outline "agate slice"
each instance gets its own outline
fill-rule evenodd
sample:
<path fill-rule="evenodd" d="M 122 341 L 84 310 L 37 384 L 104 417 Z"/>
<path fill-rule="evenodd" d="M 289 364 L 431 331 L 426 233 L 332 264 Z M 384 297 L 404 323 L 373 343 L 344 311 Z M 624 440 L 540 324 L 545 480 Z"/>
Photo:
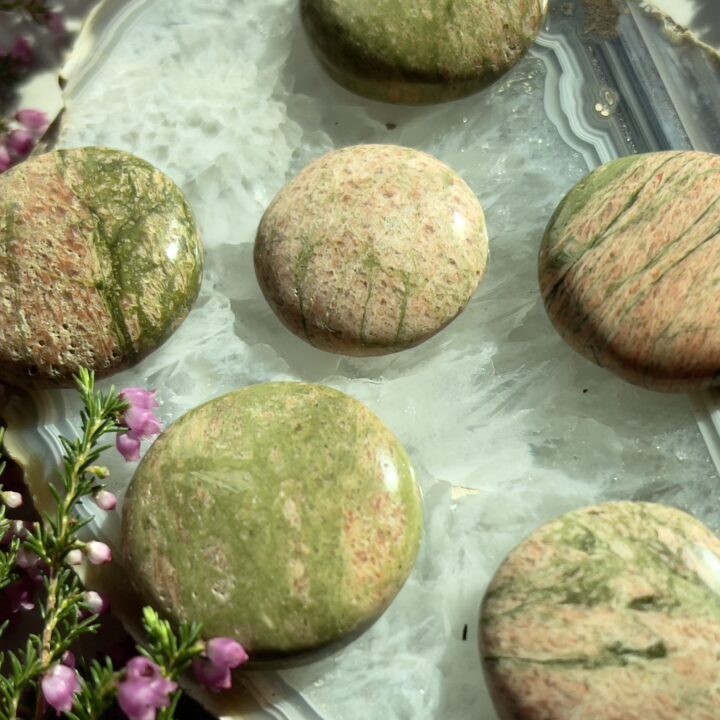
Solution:
<path fill-rule="evenodd" d="M 52 152 L 30 159 L 0 176 L 0 382 L 18 385 L 68 386 L 79 367 L 92 368 L 100 378 L 138 361 L 165 341 L 187 314 L 198 293 L 202 274 L 203 253 L 193 215 L 180 189 L 169 178 L 148 163 L 127 153 L 103 148 L 89 147 Z"/>
<path fill-rule="evenodd" d="M 301 16 L 313 50 L 330 76 L 348 90 L 375 100 L 406 104 L 425 104 L 455 99 L 475 92 L 508 70 L 529 48 L 538 34 L 546 11 L 547 0 L 456 0 L 450 4 L 422 0 L 301 0 Z"/>
<path fill-rule="evenodd" d="M 460 313 L 470 299 L 486 269 L 488 247 L 484 216 L 479 200 L 460 177 L 434 157 L 412 149 L 388 145 L 364 145 L 331 152 L 308 166 L 277 195 L 260 222 L 254 253 L 256 274 L 262 291 L 277 315 L 291 331 L 320 349 L 351 355 L 377 355 L 397 351 L 419 344 L 443 328 Z"/>
<path fill-rule="evenodd" d="M 481 650 L 486 678 L 501 720 L 647 720 L 712 720 L 720 716 L 720 693 L 716 685 L 720 672 L 720 540 L 698 521 L 678 510 L 654 504 L 622 502 L 605 504 L 572 512 L 537 530 L 508 556 L 491 582 L 482 607 L 480 626 Z"/>
<path fill-rule="evenodd" d="M 717 385 L 720 376 L 720 156 L 699 152 L 667 152 L 627 157 L 603 165 L 575 186 L 558 207 L 546 231 L 539 257 L 540 287 L 550 319 L 566 341 L 582 355 L 631 382 L 659 391 L 686 392 Z"/>
<path fill-rule="evenodd" d="M 123 515 L 123 543 L 127 569 L 143 599 L 174 621 L 201 621 L 206 636 L 231 636 L 244 644 L 254 661 L 292 658 L 351 638 L 373 622 L 389 604 L 412 571 L 423 527 L 420 495 L 407 454 L 389 430 L 362 404 L 337 390 L 292 382 L 251 386 L 196 408 L 170 426 L 151 447 L 136 471 L 125 500 Z"/>

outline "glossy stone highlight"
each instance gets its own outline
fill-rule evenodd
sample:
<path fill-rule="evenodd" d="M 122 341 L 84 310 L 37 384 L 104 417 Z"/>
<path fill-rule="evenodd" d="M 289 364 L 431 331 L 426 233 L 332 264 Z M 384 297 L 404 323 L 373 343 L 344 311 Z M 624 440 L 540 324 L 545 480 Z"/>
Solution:
<path fill-rule="evenodd" d="M 485 675 L 501 720 L 646 720 L 712 720 L 720 716 L 720 692 L 716 684 L 720 671 L 720 540 L 698 521 L 679 510 L 654 504 L 622 502 L 601 505 L 572 512 L 540 528 L 516 548 L 503 563 L 489 586 L 481 611 L 480 636 Z"/>
<path fill-rule="evenodd" d="M 419 492 L 407 454 L 389 431 L 363 404 L 331 388 L 295 383 L 277 383 L 253 386 L 209 402 L 179 419 L 155 442 L 139 466 L 128 491 L 123 512 L 124 551 L 127 568 L 144 600 L 175 621 L 201 621 L 206 636 L 229 636 L 241 641 L 254 660 L 286 657 L 346 639 L 364 629 L 383 612 L 403 584 L 413 567 L 421 536 L 422 514 Z"/>
<path fill-rule="evenodd" d="M 407 148 L 388 145 L 364 145 L 331 152 L 308 166 L 276 196 L 260 222 L 255 245 L 255 269 L 262 291 L 278 316 L 290 330 L 320 349 L 352 355 L 374 355 L 398 351 L 418 344 L 443 328 L 463 310 L 481 280 L 487 264 L 487 238 L 482 206 L 465 182 L 447 166 L 428 154 Z"/>
<path fill-rule="evenodd" d="M 480 89 L 509 69 L 528 49 L 539 32 L 548 0 L 456 0 L 450 3 L 421 0 L 301 0 L 301 16 L 314 51 L 331 77 L 351 91 L 376 100 L 406 104 L 433 103 L 462 97 Z"/>
<path fill-rule="evenodd" d="M 720 156 L 698 152 L 669 152 L 627 157 L 606 164 L 577 184 L 558 207 L 544 235 L 539 260 L 540 285 L 549 317 L 565 340 L 580 353 L 629 381 L 659 391 L 686 392 L 718 384 L 720 376 L 720 206 Z"/>
<path fill-rule="evenodd" d="M 90 147 L 56 151 L 32 158 L 0 176 L 0 381 L 11 384 L 72 385 L 72 377 L 81 366 L 93 369 L 100 378 L 136 362 L 163 343 L 186 316 L 199 291 L 204 257 L 193 215 L 180 189 L 165 175 L 145 161 L 121 151 Z"/>

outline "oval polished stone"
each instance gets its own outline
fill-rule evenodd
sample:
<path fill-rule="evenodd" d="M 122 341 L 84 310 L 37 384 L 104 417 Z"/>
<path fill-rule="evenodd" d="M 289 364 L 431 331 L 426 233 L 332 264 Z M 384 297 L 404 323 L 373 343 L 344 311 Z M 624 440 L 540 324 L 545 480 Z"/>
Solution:
<path fill-rule="evenodd" d="M 138 361 L 165 341 L 187 314 L 198 293 L 202 274 L 203 252 L 192 213 L 180 189 L 169 178 L 148 163 L 123 151 L 89 147 L 67 150 L 58 150 L 26 160 L 0 177 L 0 381 L 12 384 L 73 385 L 72 377 L 81 366 L 94 370 L 100 378 Z"/>
<path fill-rule="evenodd" d="M 123 514 L 123 536 L 126 567 L 144 600 L 175 621 L 200 621 L 206 636 L 231 636 L 242 642 L 254 660 L 285 658 L 350 638 L 367 627 L 384 611 L 410 574 L 419 546 L 423 523 L 420 496 L 409 459 L 396 438 L 364 405 L 337 390 L 294 382 L 252 386 L 197 407 L 169 427 L 152 446 L 137 469 L 126 497 Z"/>
<path fill-rule="evenodd" d="M 575 186 L 558 207 L 546 231 L 539 257 L 540 287 L 550 319 L 566 341 L 582 355 L 631 382 L 659 391 L 686 392 L 718 384 L 720 377 L 720 213 L 720 156 L 701 152 L 667 152 L 627 157 L 603 165 Z"/>
<path fill-rule="evenodd" d="M 318 348 L 350 355 L 379 355 L 414 346 L 436 333 L 458 315 L 469 301 L 485 271 L 487 260 L 487 237 L 482 207 L 472 191 L 459 176 L 433 156 L 407 148 L 388 145 L 364 145 L 333 151 L 310 164 L 275 197 L 260 223 L 255 246 L 255 270 L 261 289 L 275 312 L 289 329 Z"/>
<path fill-rule="evenodd" d="M 403 104 L 425 104 L 463 97 L 480 89 L 509 69 L 527 50 L 536 38 L 546 11 L 547 0 L 456 0 L 450 4 L 417 0 L 301 0 L 301 16 L 314 51 L 330 76 L 347 89 L 372 99 Z"/>
<path fill-rule="evenodd" d="M 600 505 L 572 512 L 540 528 L 510 553 L 491 582 L 481 610 L 480 641 L 486 679 L 501 720 L 647 720 L 711 720 L 720 717 L 720 654 L 720 540 L 694 518 L 673 508 L 647 503 L 619 502 Z"/>

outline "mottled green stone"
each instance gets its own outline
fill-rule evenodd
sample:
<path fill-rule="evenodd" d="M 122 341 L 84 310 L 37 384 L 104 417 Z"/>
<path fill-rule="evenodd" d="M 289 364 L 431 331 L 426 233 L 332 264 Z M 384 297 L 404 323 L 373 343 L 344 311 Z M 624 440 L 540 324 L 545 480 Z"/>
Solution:
<path fill-rule="evenodd" d="M 88 147 L 56 151 L 30 159 L 0 177 L 0 380 L 12 384 L 69 385 L 80 366 L 88 367 L 102 377 L 137 362 L 165 341 L 186 316 L 199 291 L 203 265 L 203 251 L 192 212 L 181 190 L 164 174 L 145 161 L 128 153 L 104 148 Z"/>
<path fill-rule="evenodd" d="M 720 156 L 703 152 L 664 152 L 631 156 L 606 163 L 577 184 L 560 204 L 548 226 L 539 252 L 539 283 L 549 317 L 564 339 L 582 355 L 629 381 L 651 389 L 670 392 L 690 392 L 720 383 L 720 326 L 717 321 L 720 310 Z"/>
<path fill-rule="evenodd" d="M 535 531 L 505 559 L 489 586 L 480 614 L 480 644 L 486 678 L 501 720 L 647 720 L 713 720 L 720 717 L 720 653 L 720 540 L 696 519 L 676 509 L 650 503 L 618 501 L 571 512 Z"/>
<path fill-rule="evenodd" d="M 372 99 L 405 104 L 424 104 L 459 98 L 478 90 L 505 72 L 526 52 L 538 34 L 547 6 L 547 0 L 301 0 L 301 15 L 314 51 L 329 74 L 347 89 Z"/>
<path fill-rule="evenodd" d="M 142 597 L 174 621 L 201 621 L 207 636 L 231 636 L 244 643 L 253 659 L 284 658 L 351 637 L 374 621 L 393 599 L 413 567 L 421 536 L 422 516 L 419 492 L 408 457 L 396 438 L 363 404 L 331 388 L 295 383 L 256 385 L 211 401 L 185 415 L 160 436 L 141 462 L 129 488 L 123 511 L 124 552 L 127 568 Z"/>

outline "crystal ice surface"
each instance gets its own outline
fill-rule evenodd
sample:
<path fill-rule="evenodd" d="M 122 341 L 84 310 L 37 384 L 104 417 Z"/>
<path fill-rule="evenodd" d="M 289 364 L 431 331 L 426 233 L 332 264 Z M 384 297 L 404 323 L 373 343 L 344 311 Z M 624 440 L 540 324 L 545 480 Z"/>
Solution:
<path fill-rule="evenodd" d="M 290 379 L 329 383 L 368 404 L 395 432 L 411 452 L 425 496 L 426 532 L 419 562 L 409 582 L 381 620 L 359 639 L 330 659 L 280 674 L 322 718 L 350 720 L 357 718 L 462 720 L 495 717 L 482 677 L 476 640 L 479 603 L 493 571 L 512 546 L 539 524 L 573 508 L 607 499 L 659 500 L 691 511 L 717 530 L 720 520 L 716 475 L 685 397 L 654 394 L 629 386 L 574 354 L 555 333 L 544 314 L 536 280 L 536 257 L 543 230 L 557 201 L 587 170 L 581 157 L 565 144 L 543 110 L 546 73 L 540 56 L 529 55 L 496 85 L 466 100 L 425 108 L 403 108 L 366 101 L 342 90 L 326 77 L 311 56 L 299 24 L 295 3 L 284 0 L 144 0 L 126 5 L 118 22 L 109 28 L 82 83 L 71 86 L 60 146 L 107 145 L 134 152 L 159 166 L 181 185 L 194 207 L 207 248 L 207 270 L 199 302 L 177 333 L 161 348 L 134 369 L 112 379 L 116 386 L 139 385 L 157 388 L 165 423 L 211 397 L 259 381 Z M 261 213 L 283 184 L 312 159 L 335 147 L 364 142 L 398 143 L 431 152 L 459 172 L 479 196 L 487 213 L 491 250 L 488 274 L 465 312 L 443 332 L 416 349 L 381 358 L 349 359 L 316 351 L 285 330 L 266 305 L 253 275 L 252 244 Z M 121 496 L 133 469 L 113 460 L 111 488 Z M 117 518 L 105 524 L 106 537 L 116 543 Z"/>

